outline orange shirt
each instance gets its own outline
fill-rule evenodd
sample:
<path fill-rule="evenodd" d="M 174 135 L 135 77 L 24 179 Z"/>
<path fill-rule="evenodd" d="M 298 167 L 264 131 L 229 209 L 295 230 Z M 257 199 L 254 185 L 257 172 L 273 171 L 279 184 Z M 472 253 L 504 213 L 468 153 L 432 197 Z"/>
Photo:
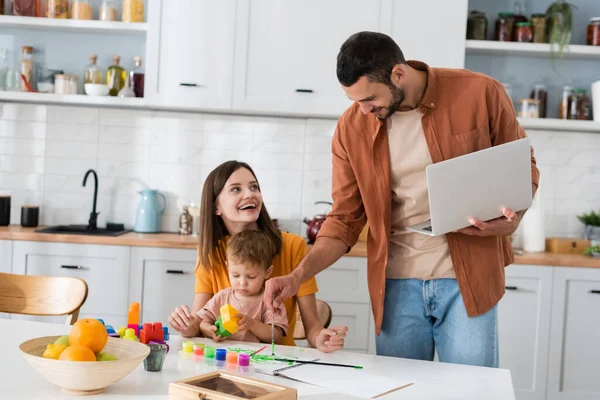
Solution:
<path fill-rule="evenodd" d="M 271 277 L 283 276 L 289 274 L 299 263 L 305 255 L 307 251 L 307 246 L 305 240 L 299 236 L 282 231 L 282 250 L 275 258 L 273 264 L 274 269 Z M 224 289 L 231 287 L 229 280 L 227 265 L 215 265 L 208 269 L 204 268 L 200 263 L 200 259 L 198 258 L 195 275 L 196 279 L 195 292 L 215 294 Z M 300 288 L 297 295 L 284 301 L 289 323 L 288 335 L 283 338 L 281 344 L 294 346 L 295 344 L 293 338 L 293 333 L 295 328 L 296 316 L 297 298 L 308 295 L 315 294 L 318 290 L 316 280 L 314 277 L 301 284 Z"/>
<path fill-rule="evenodd" d="M 356 102 L 340 118 L 332 142 L 333 163 L 332 180 L 333 208 L 317 235 L 342 240 L 349 248 L 355 245 L 367 220 L 369 224 L 367 244 L 368 284 L 377 334 L 380 334 L 383 316 L 385 287 L 392 218 L 392 197 L 389 138 L 385 122 L 379 120 L 372 114 L 364 115 Z M 499 82 L 483 74 L 457 69 L 432 68 L 421 62 L 409 61 L 410 66 L 428 73 L 427 87 L 418 109 L 423 115 L 421 121 L 431 159 L 435 163 L 526 137 L 525 131 L 521 128 L 515 114 L 513 105 L 504 88 Z M 469 236 L 450 232 L 446 236 L 456 277 L 468 316 L 482 315 L 498 303 L 505 291 L 504 267 L 513 262 L 514 257 L 509 237 L 492 236 L 488 237 Z M 532 187 L 537 188 L 539 181 L 539 171 L 531 148 L 531 165 Z M 400 147 L 399 152 L 412 150 Z"/>

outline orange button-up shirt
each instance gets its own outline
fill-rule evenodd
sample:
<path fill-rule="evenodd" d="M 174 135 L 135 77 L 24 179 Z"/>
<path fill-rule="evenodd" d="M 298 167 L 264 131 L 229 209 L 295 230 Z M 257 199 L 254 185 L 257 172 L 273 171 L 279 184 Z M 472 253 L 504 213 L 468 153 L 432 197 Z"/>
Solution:
<path fill-rule="evenodd" d="M 332 188 L 333 208 L 319 232 L 319 236 L 340 239 L 350 248 L 356 244 L 361 231 L 368 219 L 369 229 L 367 242 L 368 266 L 368 285 L 377 334 L 380 334 L 383 315 L 386 274 L 391 228 L 391 207 L 390 152 L 385 122 L 381 121 L 372 114 L 364 115 L 356 102 L 342 116 L 338 122 L 332 143 L 333 163 Z M 419 107 L 423 114 L 422 123 L 426 141 L 433 163 L 439 162 L 525 137 L 525 132 L 517 121 L 513 105 L 502 85 L 488 76 L 464 70 L 432 68 L 421 62 L 409 61 L 411 67 L 428 72 L 427 87 Z M 512 263 L 515 258 L 508 237 L 481 237 L 450 233 L 446 235 L 457 280 L 468 316 L 476 316 L 489 311 L 503 296 L 505 289 L 504 267 Z M 531 153 L 532 186 L 537 189 L 539 175 L 532 148 Z M 397 149 L 406 153 L 411 149 Z"/>

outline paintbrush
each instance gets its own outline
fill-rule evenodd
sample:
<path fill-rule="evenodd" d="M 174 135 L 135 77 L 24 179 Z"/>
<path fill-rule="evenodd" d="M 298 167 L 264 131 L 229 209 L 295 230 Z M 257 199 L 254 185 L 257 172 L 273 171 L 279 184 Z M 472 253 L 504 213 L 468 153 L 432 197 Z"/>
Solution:
<path fill-rule="evenodd" d="M 266 345 L 261 348 L 257 350 L 250 354 L 250 356 L 255 356 L 253 355 L 257 354 L 263 350 L 268 346 Z"/>
<path fill-rule="evenodd" d="M 281 358 L 275 358 L 274 361 L 288 362 L 304 364 L 312 364 L 319 365 L 328 366 L 347 367 L 357 369 L 363 369 L 363 367 L 362 366 L 343 364 L 332 363 L 328 363 L 316 361 L 304 361 L 291 359 Z"/>
<path fill-rule="evenodd" d="M 275 354 L 274 332 L 274 321 L 275 311 L 273 308 L 273 314 L 271 317 L 272 321 L 271 321 L 272 339 L 272 356 L 276 355 Z M 274 302 L 274 295 L 273 293 L 272 301 Z"/>

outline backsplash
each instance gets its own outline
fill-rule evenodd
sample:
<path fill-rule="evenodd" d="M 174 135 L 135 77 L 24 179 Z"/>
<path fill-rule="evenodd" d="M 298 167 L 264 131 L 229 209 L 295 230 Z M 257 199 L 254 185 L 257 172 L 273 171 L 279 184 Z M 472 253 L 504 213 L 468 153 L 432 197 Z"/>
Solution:
<path fill-rule="evenodd" d="M 12 195 L 11 223 L 20 224 L 20 206 L 24 204 L 41 205 L 41 223 L 45 225 L 77 223 L 86 225 L 92 205 L 93 182 L 82 188 L 83 177 L 88 168 L 94 168 L 99 174 L 99 193 L 98 197 L 99 227 L 108 221 L 124 223 L 132 228 L 139 199 L 137 191 L 144 188 L 158 189 L 167 196 L 167 207 L 163 221 L 163 231 L 177 231 L 182 205 L 191 202 L 198 203 L 205 178 L 214 167 L 226 160 L 235 159 L 248 162 L 255 170 L 263 190 L 264 200 L 273 218 L 278 218 L 283 228 L 304 235 L 302 219 L 320 211 L 313 203 L 320 200 L 330 200 L 331 172 L 330 144 L 336 120 L 231 116 L 213 114 L 185 113 L 35 105 L 0 104 L 0 193 Z M 581 212 L 600 208 L 600 169 L 600 135 L 587 133 L 530 131 L 529 135 L 533 143 L 542 177 L 542 204 L 546 212 L 546 234 L 554 236 L 577 236 L 583 228 L 575 216 Z"/>

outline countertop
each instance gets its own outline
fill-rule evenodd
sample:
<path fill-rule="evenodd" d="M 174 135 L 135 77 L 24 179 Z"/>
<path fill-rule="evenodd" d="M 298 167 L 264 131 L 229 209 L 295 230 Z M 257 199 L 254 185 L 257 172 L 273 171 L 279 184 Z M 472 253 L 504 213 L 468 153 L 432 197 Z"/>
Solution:
<path fill-rule="evenodd" d="M 187 249 L 196 249 L 198 244 L 198 237 L 181 235 L 174 233 L 143 234 L 132 232 L 116 237 L 111 237 L 76 235 L 38 233 L 34 231 L 43 227 L 25 228 L 18 225 L 11 225 L 7 227 L 0 227 L 0 240 L 15 240 L 49 242 L 58 242 L 82 244 L 95 244 L 129 246 Z M 521 255 L 515 255 L 515 264 L 549 266 L 559 266 L 593 268 L 600 268 L 600 259 L 576 254 L 545 253 L 525 253 Z M 366 257 L 367 253 L 366 242 L 358 242 L 345 256 L 358 257 Z"/>

